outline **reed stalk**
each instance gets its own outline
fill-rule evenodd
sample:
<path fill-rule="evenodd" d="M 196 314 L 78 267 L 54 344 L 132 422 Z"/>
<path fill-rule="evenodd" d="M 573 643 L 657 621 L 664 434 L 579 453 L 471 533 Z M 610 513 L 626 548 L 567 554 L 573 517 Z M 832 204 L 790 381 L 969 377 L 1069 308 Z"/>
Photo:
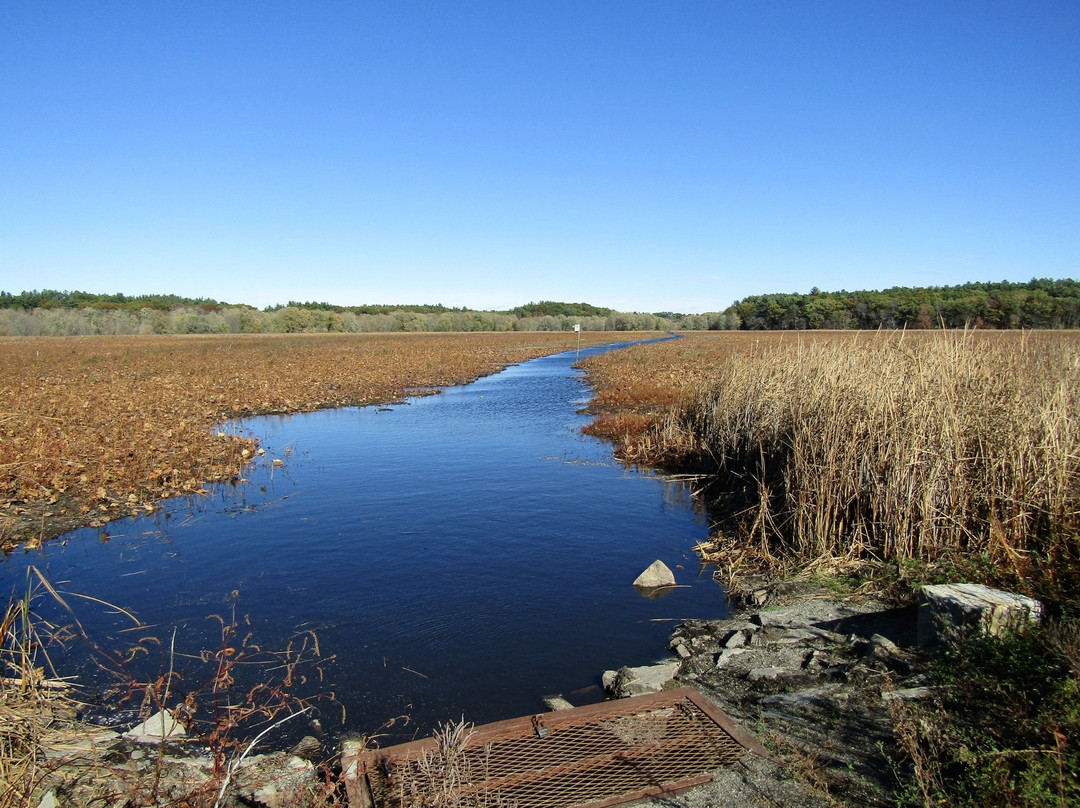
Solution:
<path fill-rule="evenodd" d="M 1075 341 L 1044 335 L 1023 337 L 950 332 L 925 335 L 855 335 L 832 339 L 796 339 L 762 346 L 715 370 L 714 376 L 645 438 L 661 456 L 691 458 L 726 475 L 737 487 L 744 508 L 737 523 L 766 555 L 782 555 L 803 564 L 825 557 L 930 561 L 951 554 L 982 553 L 1022 573 L 1032 555 L 1073 552 L 1080 521 L 1080 354 Z"/>

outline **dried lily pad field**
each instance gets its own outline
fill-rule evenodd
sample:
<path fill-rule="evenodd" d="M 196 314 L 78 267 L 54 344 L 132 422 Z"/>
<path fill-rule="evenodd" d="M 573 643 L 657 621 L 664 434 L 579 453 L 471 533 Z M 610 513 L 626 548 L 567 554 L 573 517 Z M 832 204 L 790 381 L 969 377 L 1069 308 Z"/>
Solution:
<path fill-rule="evenodd" d="M 206 483 L 236 479 L 259 450 L 253 441 L 218 429 L 227 418 L 389 402 L 428 388 L 465 383 L 514 363 L 573 348 L 579 343 L 572 332 L 469 334 L 260 335 L 9 338 L 0 342 L 0 547 L 33 544 L 79 526 L 91 526 L 152 508 L 164 498 L 199 493 Z M 629 339 L 627 333 L 582 334 L 581 346 Z"/>

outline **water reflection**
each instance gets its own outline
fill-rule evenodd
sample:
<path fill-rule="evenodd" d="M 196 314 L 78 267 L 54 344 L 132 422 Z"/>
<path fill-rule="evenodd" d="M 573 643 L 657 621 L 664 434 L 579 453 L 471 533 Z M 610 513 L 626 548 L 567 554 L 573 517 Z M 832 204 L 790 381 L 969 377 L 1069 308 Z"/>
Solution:
<path fill-rule="evenodd" d="M 478 723 L 537 712 L 544 694 L 563 693 L 580 703 L 598 699 L 602 670 L 664 658 L 667 637 L 678 618 L 725 616 L 724 593 L 700 566 L 691 549 L 708 531 L 683 484 L 624 469 L 611 459 L 609 446 L 580 434 L 587 395 L 570 353 L 522 364 L 472 384 L 398 405 L 250 419 L 229 428 L 258 436 L 266 453 L 240 486 L 218 486 L 196 502 L 172 503 L 154 515 L 109 525 L 106 542 L 96 530 L 77 531 L 36 551 L 13 555 L 4 562 L 5 575 L 17 582 L 31 563 L 67 589 L 120 604 L 169 637 L 175 626 L 177 647 L 196 651 L 216 644 L 220 625 L 206 616 L 230 610 L 234 593 L 260 644 L 281 644 L 297 628 L 316 628 L 324 652 L 338 655 L 326 682 L 347 710 L 349 729 L 367 733 L 394 715 L 410 714 L 415 732 L 460 715 Z M 674 570 L 681 586 L 662 599 L 641 598 L 630 582 L 657 557 Z M 99 642 L 124 642 L 124 619 L 87 612 L 83 623 Z M 66 661 L 91 678 L 94 666 L 72 653 Z"/>

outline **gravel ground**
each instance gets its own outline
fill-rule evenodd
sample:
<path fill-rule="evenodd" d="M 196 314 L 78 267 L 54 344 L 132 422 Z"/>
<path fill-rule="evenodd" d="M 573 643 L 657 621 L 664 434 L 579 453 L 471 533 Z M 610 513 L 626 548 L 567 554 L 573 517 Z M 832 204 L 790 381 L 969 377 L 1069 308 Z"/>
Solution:
<path fill-rule="evenodd" d="M 915 650 L 916 613 L 913 608 L 895 609 L 871 600 L 841 599 L 805 592 L 784 594 L 782 604 L 758 607 L 722 621 L 686 621 L 672 634 L 671 649 L 681 664 L 674 685 L 693 685 L 754 736 L 773 754 L 768 758 L 748 754 L 740 764 L 719 772 L 713 782 L 680 795 L 644 801 L 636 805 L 693 808 L 726 805 L 797 807 L 812 806 L 885 806 L 895 804 L 889 795 L 896 781 L 887 755 L 894 754 L 896 741 L 887 706 L 891 699 L 923 698 L 925 658 Z"/>

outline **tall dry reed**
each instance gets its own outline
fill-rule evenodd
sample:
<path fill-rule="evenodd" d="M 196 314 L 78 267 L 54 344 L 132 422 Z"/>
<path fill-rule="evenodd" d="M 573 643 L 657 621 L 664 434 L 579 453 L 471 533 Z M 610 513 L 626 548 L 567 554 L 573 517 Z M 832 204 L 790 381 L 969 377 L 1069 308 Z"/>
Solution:
<path fill-rule="evenodd" d="M 739 523 L 763 554 L 807 561 L 827 557 L 932 560 L 951 553 L 984 552 L 1020 571 L 1031 553 L 1053 553 L 1080 528 L 1080 351 L 1075 340 L 1052 334 L 1020 335 L 953 333 L 913 335 L 858 334 L 827 339 L 792 339 L 746 352 L 724 366 L 690 403 L 672 412 L 654 438 L 664 456 L 695 456 L 730 476 L 741 488 L 743 509 Z"/>

